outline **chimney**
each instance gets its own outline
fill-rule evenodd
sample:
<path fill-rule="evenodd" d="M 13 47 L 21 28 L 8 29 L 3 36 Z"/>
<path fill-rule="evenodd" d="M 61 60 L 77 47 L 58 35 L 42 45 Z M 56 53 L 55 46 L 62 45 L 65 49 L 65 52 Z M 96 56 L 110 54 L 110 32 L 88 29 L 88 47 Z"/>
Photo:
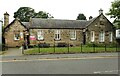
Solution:
<path fill-rule="evenodd" d="M 90 20 L 94 17 L 90 16 L 89 19 Z"/>
<path fill-rule="evenodd" d="M 103 10 L 101 8 L 99 11 L 99 15 L 102 14 L 103 14 Z"/>
<path fill-rule="evenodd" d="M 4 27 L 6 27 L 9 23 L 9 15 L 6 11 L 6 13 L 4 13 Z"/>

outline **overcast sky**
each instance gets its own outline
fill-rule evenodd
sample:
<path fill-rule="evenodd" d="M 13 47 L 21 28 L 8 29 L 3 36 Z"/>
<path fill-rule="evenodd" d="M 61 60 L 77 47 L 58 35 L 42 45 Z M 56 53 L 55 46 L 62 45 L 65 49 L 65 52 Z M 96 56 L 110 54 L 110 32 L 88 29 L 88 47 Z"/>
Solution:
<path fill-rule="evenodd" d="M 21 7 L 30 7 L 34 9 L 35 9 L 36 12 L 40 11 L 44 11 L 49 13 L 56 19 L 64 19 L 75 20 L 77 17 L 79 13 L 84 13 L 84 14 L 87 18 L 88 20 L 89 16 L 91 16 L 95 17 L 99 15 L 98 9 L 99 10 L 101 7 L 104 11 L 104 13 L 107 13 L 108 12 L 111 5 L 111 2 L 115 1 L 113 0 L 0 0 L 0 18 L 3 18 L 3 14 L 7 11 L 10 15 L 10 22 L 14 19 L 13 16 L 15 11 L 16 11 Z M 108 15 L 107 17 L 109 18 Z"/>

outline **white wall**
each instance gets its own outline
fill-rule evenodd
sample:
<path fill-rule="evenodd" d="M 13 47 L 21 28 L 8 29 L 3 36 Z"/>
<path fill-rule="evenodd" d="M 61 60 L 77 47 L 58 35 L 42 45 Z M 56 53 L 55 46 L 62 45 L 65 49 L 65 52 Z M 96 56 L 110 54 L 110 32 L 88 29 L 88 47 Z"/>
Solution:
<path fill-rule="evenodd" d="M 120 29 L 117 29 L 116 32 L 116 38 L 119 39 L 120 39 Z"/>

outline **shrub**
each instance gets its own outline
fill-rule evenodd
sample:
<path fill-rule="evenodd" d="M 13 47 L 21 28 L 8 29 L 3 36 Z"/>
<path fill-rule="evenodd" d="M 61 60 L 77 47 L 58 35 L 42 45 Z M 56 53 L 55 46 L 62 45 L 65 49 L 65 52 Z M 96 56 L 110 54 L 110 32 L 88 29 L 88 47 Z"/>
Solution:
<path fill-rule="evenodd" d="M 112 48 L 117 46 L 115 45 L 117 44 L 113 43 L 108 44 L 102 43 L 98 44 L 96 43 L 89 43 L 85 46 L 92 47 L 106 47 L 104 46 Z"/>
<path fill-rule="evenodd" d="M 87 43 L 87 45 L 85 46 L 90 47 L 97 47 L 97 45 L 93 43 Z"/>
<path fill-rule="evenodd" d="M 70 46 L 66 43 L 61 42 L 57 44 L 57 47 L 65 47 Z"/>
<path fill-rule="evenodd" d="M 46 43 L 39 43 L 38 46 L 42 48 L 46 48 L 50 47 L 50 44 Z"/>
<path fill-rule="evenodd" d="M 4 44 L 0 44 L 0 50 L 3 51 L 7 50 L 7 46 Z"/>

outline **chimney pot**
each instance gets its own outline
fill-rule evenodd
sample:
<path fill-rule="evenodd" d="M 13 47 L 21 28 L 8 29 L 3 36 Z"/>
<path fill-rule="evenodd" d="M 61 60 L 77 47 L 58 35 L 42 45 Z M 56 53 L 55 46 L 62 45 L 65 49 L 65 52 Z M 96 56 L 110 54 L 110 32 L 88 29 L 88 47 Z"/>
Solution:
<path fill-rule="evenodd" d="M 99 14 L 103 14 L 103 11 L 100 7 Z"/>
<path fill-rule="evenodd" d="M 4 27 L 6 27 L 9 23 L 9 15 L 6 11 L 6 13 L 4 13 Z"/>

